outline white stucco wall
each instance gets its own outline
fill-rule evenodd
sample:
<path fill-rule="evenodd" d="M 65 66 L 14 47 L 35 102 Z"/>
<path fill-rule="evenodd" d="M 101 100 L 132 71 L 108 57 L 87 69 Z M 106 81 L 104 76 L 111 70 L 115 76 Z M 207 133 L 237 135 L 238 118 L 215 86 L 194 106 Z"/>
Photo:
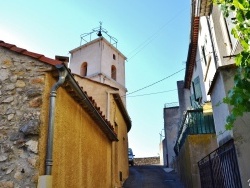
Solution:
<path fill-rule="evenodd" d="M 232 138 L 234 139 L 238 161 L 243 187 L 248 186 L 247 181 L 250 177 L 249 162 L 250 154 L 249 150 L 250 142 L 250 129 L 249 123 L 250 117 L 249 113 L 245 113 L 243 117 L 238 118 L 234 124 L 234 128 L 230 131 L 226 131 L 225 126 L 227 118 L 231 109 L 229 106 L 223 103 L 223 99 L 227 93 L 233 86 L 234 82 L 233 80 L 235 71 L 230 64 L 234 64 L 234 58 L 224 57 L 239 53 L 241 49 L 236 40 L 231 40 L 232 46 L 229 40 L 232 36 L 229 31 L 225 30 L 226 25 L 230 26 L 231 18 L 232 16 L 225 20 L 222 17 L 221 12 L 217 6 L 213 6 L 212 14 L 209 21 L 215 52 L 213 50 L 207 21 L 207 17 L 200 17 L 199 39 L 198 42 L 196 58 L 196 65 L 192 76 L 192 80 L 198 76 L 202 79 L 204 83 L 201 83 L 201 88 L 203 96 L 203 102 L 209 89 L 211 89 L 211 100 L 212 106 L 218 145 L 220 146 Z M 208 57 L 207 65 L 205 65 L 202 52 L 202 46 L 205 46 L 206 50 L 206 57 L 212 56 L 211 57 L 210 65 Z M 213 82 L 213 88 L 209 88 Z M 193 88 L 191 88 L 191 92 L 193 93 Z M 210 100 L 208 96 L 206 100 Z M 214 52 L 216 55 L 214 59 Z"/>
<path fill-rule="evenodd" d="M 221 66 L 230 64 L 234 64 L 234 58 L 226 58 L 222 56 L 227 56 L 236 54 L 240 52 L 241 48 L 238 42 L 232 35 L 230 31 L 232 27 L 232 22 L 231 18 L 236 16 L 230 14 L 230 16 L 225 20 L 229 23 L 226 23 L 223 19 L 223 15 L 219 7 L 217 6 L 213 6 L 213 8 L 211 18 L 211 25 L 212 33 L 214 37 L 215 48 L 217 53 L 218 62 L 218 66 Z M 227 26 L 226 25 L 230 26 L 228 33 L 226 30 Z M 232 39 L 232 45 L 231 47 L 230 43 L 229 39 Z"/>
<path fill-rule="evenodd" d="M 226 95 L 225 89 L 222 76 L 223 75 L 219 74 L 216 80 L 216 82 L 214 86 L 213 91 L 211 94 L 211 101 L 213 109 L 214 119 L 216 133 L 217 137 L 217 142 L 219 146 L 220 144 L 225 142 L 222 140 L 228 140 L 228 137 L 232 137 L 232 131 L 226 131 L 225 129 L 226 119 L 229 114 L 229 109 L 227 104 L 223 103 L 223 99 Z"/>
<path fill-rule="evenodd" d="M 102 72 L 111 78 L 111 67 L 113 64 L 116 68 L 116 81 L 120 84 L 125 87 L 125 58 L 116 50 L 114 50 L 114 47 L 110 46 L 111 44 L 103 40 L 102 43 L 103 47 L 101 61 L 101 72 Z M 113 53 L 114 54 L 116 58 L 114 61 L 113 57 Z"/>
<path fill-rule="evenodd" d="M 76 50 L 73 50 L 73 52 L 71 52 L 70 61 L 70 68 L 72 72 L 72 73 L 80 75 L 80 68 L 82 64 L 82 63 L 87 62 L 88 67 L 87 72 L 87 76 L 88 76 L 102 72 L 101 71 L 101 54 L 102 52 L 101 43 L 99 40 L 98 42 L 92 43 L 91 43 L 88 45 L 84 45 Z"/>
<path fill-rule="evenodd" d="M 197 47 L 196 58 L 196 65 L 194 69 L 192 77 L 192 82 L 198 75 L 200 79 L 200 85 L 202 93 L 202 103 L 206 102 L 204 101 L 209 101 L 210 99 L 208 95 L 207 97 L 207 93 L 204 81 L 203 69 L 202 68 L 201 62 L 200 60 L 202 56 L 201 56 L 200 52 Z M 194 88 L 193 90 L 193 87 L 191 83 L 191 88 L 190 90 L 193 95 Z"/>
<path fill-rule="evenodd" d="M 201 84 L 201 86 L 203 97 L 203 102 L 208 101 L 210 101 L 210 96 L 208 95 L 207 94 L 212 80 L 216 71 L 216 64 L 214 60 L 213 54 L 213 50 L 208 26 L 207 19 L 206 17 L 201 17 L 200 20 L 200 24 L 199 37 L 198 41 L 197 50 L 196 61 L 197 67 L 193 75 L 193 79 L 198 75 L 199 75 L 201 80 L 199 80 L 205 84 Z M 202 50 L 202 46 L 206 47 L 205 48 L 205 57 L 204 56 Z M 206 63 L 205 65 L 205 60 L 204 58 L 206 58 Z"/>
<path fill-rule="evenodd" d="M 221 145 L 233 137 L 234 140 L 237 156 L 239 167 L 243 187 L 245 187 L 249 184 L 246 183 L 250 176 L 249 162 L 250 154 L 249 150 L 250 142 L 250 128 L 249 124 L 250 120 L 250 113 L 244 113 L 243 117 L 238 117 L 235 122 L 233 129 L 229 131 L 225 131 L 226 118 L 229 114 L 230 109 L 227 104 L 222 103 L 218 105 L 217 104 L 221 102 L 226 95 L 229 90 L 233 87 L 233 76 L 235 72 L 235 69 L 226 69 L 220 71 L 211 94 L 211 100 L 213 107 L 215 126 L 217 137 L 217 141 L 219 146 Z M 221 131 L 224 134 L 220 134 Z"/>
<path fill-rule="evenodd" d="M 125 84 L 125 61 L 126 57 L 117 49 L 104 38 L 98 38 L 77 48 L 70 51 L 71 54 L 69 67 L 74 74 L 80 75 L 80 71 L 82 63 L 87 62 L 87 75 L 86 77 L 99 82 L 115 87 L 119 89 L 120 96 L 125 96 L 127 91 Z M 116 68 L 116 80 L 111 78 L 111 68 L 113 64 Z M 126 98 L 122 97 L 124 105 L 126 105 Z M 112 57 L 115 56 L 115 59 Z"/>
<path fill-rule="evenodd" d="M 87 77 L 91 78 L 92 77 L 95 79 L 94 75 L 103 74 L 106 78 L 111 80 L 111 81 L 116 82 L 125 88 L 125 56 L 119 52 L 116 48 L 105 39 L 103 38 L 99 38 L 71 51 L 70 64 L 70 68 L 72 72 L 72 73 L 80 75 L 80 68 L 82 64 L 82 63 L 87 62 Z M 116 80 L 112 80 L 111 78 L 111 67 L 113 64 L 116 68 Z M 115 59 L 113 59 L 113 55 L 115 55 Z"/>

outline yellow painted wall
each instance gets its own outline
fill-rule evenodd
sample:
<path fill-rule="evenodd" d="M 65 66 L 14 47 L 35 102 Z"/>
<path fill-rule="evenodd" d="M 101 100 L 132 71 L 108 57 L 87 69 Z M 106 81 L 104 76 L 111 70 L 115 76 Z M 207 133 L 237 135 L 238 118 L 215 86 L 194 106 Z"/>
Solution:
<path fill-rule="evenodd" d="M 186 187 L 190 187 L 192 184 L 192 177 L 190 171 L 191 173 L 191 165 L 190 150 L 189 145 L 186 138 L 186 140 L 181 149 L 177 158 L 178 173 L 179 173 L 181 181 L 183 182 Z"/>
<path fill-rule="evenodd" d="M 55 122 L 53 162 L 52 172 L 53 180 L 53 187 L 67 188 L 72 187 L 76 188 L 91 187 L 111 187 L 112 181 L 111 171 L 112 167 L 111 161 L 112 157 L 111 153 L 112 143 L 100 129 L 92 118 L 72 99 L 63 88 L 59 88 L 57 93 Z M 41 131 L 41 136 L 39 144 L 40 162 L 40 174 L 44 174 L 45 152 L 48 116 L 49 90 L 57 80 L 53 79 L 48 73 L 46 76 L 46 92 L 43 97 L 44 97 L 43 111 L 41 115 L 42 120 Z"/>
<path fill-rule="evenodd" d="M 113 142 L 112 147 L 112 181 L 113 179 L 112 187 L 121 187 L 123 182 L 127 179 L 129 174 L 128 159 L 128 143 L 127 126 L 123 116 L 120 111 L 114 99 L 112 92 L 118 92 L 118 90 L 114 88 L 107 85 L 103 84 L 87 79 L 83 79 L 76 75 L 75 78 L 78 82 L 80 86 L 82 86 L 85 91 L 87 91 L 88 95 L 92 97 L 105 115 L 114 127 L 118 137 L 119 142 Z M 109 111 L 107 115 L 107 110 L 109 104 Z"/>
<path fill-rule="evenodd" d="M 113 125 L 114 122 L 116 132 L 118 137 L 119 142 L 113 142 L 113 150 L 115 151 L 113 156 L 115 160 L 114 161 L 113 172 L 114 182 L 113 184 L 118 187 L 120 187 L 122 183 L 123 182 L 127 179 L 129 174 L 128 161 L 128 144 L 127 127 L 123 117 L 115 102 L 113 95 L 112 94 L 110 101 L 111 105 L 110 114 L 110 119 Z"/>
<path fill-rule="evenodd" d="M 218 147 L 215 134 L 199 134 L 195 135 L 188 135 L 183 146 L 182 147 L 178 156 L 178 160 L 179 172 L 182 182 L 184 183 L 187 188 L 197 188 L 201 187 L 200 182 L 200 178 L 198 166 L 197 162 L 201 160 L 202 158 L 206 156 L 211 152 Z"/>
<path fill-rule="evenodd" d="M 88 96 L 91 96 L 96 102 L 98 106 L 105 116 L 108 118 L 107 109 L 107 103 L 108 97 L 107 92 L 115 91 L 119 91 L 107 85 L 99 83 L 99 82 L 88 79 L 82 78 L 76 75 L 74 77 L 77 81 L 82 88 L 83 86 L 83 90 L 87 92 Z"/>

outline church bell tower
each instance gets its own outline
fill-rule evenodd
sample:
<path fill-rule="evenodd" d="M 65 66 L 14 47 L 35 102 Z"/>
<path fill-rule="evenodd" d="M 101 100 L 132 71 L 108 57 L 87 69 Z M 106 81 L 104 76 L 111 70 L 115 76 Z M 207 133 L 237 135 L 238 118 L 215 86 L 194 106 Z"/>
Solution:
<path fill-rule="evenodd" d="M 81 35 L 81 41 L 80 46 L 70 51 L 70 68 L 72 73 L 101 83 L 106 84 L 119 89 L 120 96 L 126 95 L 127 90 L 125 86 L 125 62 L 126 58 L 117 48 L 117 39 L 109 35 L 107 31 L 102 27 L 102 23 L 100 21 L 100 26 L 94 29 L 89 33 L 85 33 Z M 92 35 L 94 35 L 93 39 L 92 41 Z"/>

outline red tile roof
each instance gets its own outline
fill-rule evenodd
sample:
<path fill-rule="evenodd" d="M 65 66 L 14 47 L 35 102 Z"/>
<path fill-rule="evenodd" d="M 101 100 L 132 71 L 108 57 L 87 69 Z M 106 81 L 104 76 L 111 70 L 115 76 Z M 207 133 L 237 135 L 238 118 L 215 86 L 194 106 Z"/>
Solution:
<path fill-rule="evenodd" d="M 196 63 L 196 59 L 197 45 L 198 41 L 199 23 L 199 17 L 194 17 L 192 25 L 191 36 L 191 43 L 190 41 L 188 56 L 186 66 L 185 79 L 184 83 L 184 87 L 189 89 L 191 84 L 192 75 L 194 67 Z"/>
<path fill-rule="evenodd" d="M 28 50 L 21 48 L 18 47 L 12 44 L 10 44 L 0 40 L 0 47 L 2 47 L 10 50 L 14 52 L 28 56 L 36 59 L 40 61 L 51 65 L 55 65 L 62 64 L 62 62 L 57 60 L 46 57 L 44 55 L 28 51 Z"/>
<path fill-rule="evenodd" d="M 46 57 L 44 55 L 28 51 L 28 50 L 21 48 L 18 47 L 12 44 L 6 43 L 5 42 L 0 40 L 0 47 L 2 47 L 17 53 L 25 55 L 36 59 L 47 64 L 54 65 L 64 64 L 62 62 L 57 60 Z M 112 133 L 110 137 L 112 141 L 118 141 L 116 131 L 115 133 L 114 127 L 111 125 L 110 120 L 109 122 L 103 114 L 102 116 L 102 112 L 100 109 L 97 105 L 94 99 L 90 96 L 88 96 L 86 92 L 85 93 L 81 87 L 82 94 L 83 93 L 89 99 L 94 109 L 96 109 L 96 111 L 102 118 L 104 123 L 105 122 L 107 126 L 108 127 L 100 127 L 106 134 L 110 135 L 110 130 Z M 77 100 L 77 93 L 73 90 L 70 88 L 65 87 L 68 92 L 72 94 L 70 95 L 75 99 Z M 68 71 L 71 76 L 73 77 L 73 75 L 71 74 L 69 69 L 67 68 Z M 73 79 L 76 84 L 80 87 L 77 82 Z M 90 114 L 94 112 L 92 111 L 91 111 Z M 80 100 L 79 98 L 78 103 Z"/>
<path fill-rule="evenodd" d="M 99 125 L 99 126 L 102 130 L 108 137 L 110 140 L 114 141 L 118 141 L 117 135 L 110 121 L 107 120 L 100 108 L 97 104 L 93 97 L 89 96 L 86 91 L 83 91 L 83 88 L 79 86 L 79 85 L 75 79 L 74 79 L 73 75 L 69 72 L 68 78 L 70 78 L 66 80 L 66 82 L 63 87 L 65 88 L 65 89 L 69 94 L 71 96 L 77 101 L 77 103 L 81 105 L 96 121 L 100 122 Z M 70 80 L 71 80 L 76 83 L 78 88 L 82 91 L 79 92 L 78 93 L 76 88 L 75 90 Z M 102 118 L 102 122 L 98 121 L 101 120 L 98 118 Z M 69 69 L 66 70 L 69 71 Z"/>

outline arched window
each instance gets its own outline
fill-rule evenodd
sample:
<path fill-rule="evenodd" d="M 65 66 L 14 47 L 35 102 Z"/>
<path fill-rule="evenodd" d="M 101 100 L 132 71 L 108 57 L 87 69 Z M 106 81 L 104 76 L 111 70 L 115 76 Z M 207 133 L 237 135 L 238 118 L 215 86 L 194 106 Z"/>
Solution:
<path fill-rule="evenodd" d="M 80 68 L 80 76 L 84 77 L 87 76 L 87 62 L 86 62 L 82 63 L 82 64 Z"/>
<path fill-rule="evenodd" d="M 115 80 L 116 80 L 116 68 L 113 64 L 111 67 L 111 78 Z"/>

